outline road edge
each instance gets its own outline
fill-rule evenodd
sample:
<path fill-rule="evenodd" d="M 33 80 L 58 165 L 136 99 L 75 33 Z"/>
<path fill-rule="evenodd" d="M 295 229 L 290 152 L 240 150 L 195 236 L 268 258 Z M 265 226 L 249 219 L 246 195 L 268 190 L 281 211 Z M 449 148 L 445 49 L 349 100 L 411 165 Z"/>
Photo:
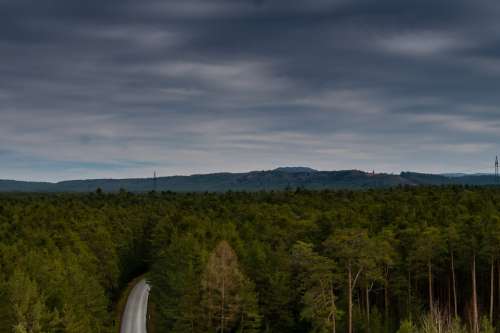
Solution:
<path fill-rule="evenodd" d="M 134 287 L 142 280 L 146 278 L 146 274 L 141 274 L 143 275 L 138 276 L 132 280 L 128 283 L 126 288 L 122 291 L 118 301 L 115 306 L 115 321 L 117 324 L 114 329 L 115 333 L 120 333 L 121 329 L 123 314 L 124 314 L 128 299 Z"/>
<path fill-rule="evenodd" d="M 151 294 L 150 294 L 148 299 L 147 316 L 147 332 L 150 333 L 156 333 L 156 307 L 152 300 Z"/>

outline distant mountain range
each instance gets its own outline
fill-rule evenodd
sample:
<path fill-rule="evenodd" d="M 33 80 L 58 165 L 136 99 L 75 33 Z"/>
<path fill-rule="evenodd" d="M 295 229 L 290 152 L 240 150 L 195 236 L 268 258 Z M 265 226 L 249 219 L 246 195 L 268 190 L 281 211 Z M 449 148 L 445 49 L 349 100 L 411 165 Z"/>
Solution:
<path fill-rule="evenodd" d="M 43 182 L 28 182 L 8 180 L 0 180 L 0 192 L 90 192 L 99 189 L 108 192 L 114 192 L 122 189 L 133 192 L 164 191 L 195 192 L 219 192 L 231 190 L 238 191 L 279 190 L 289 188 L 326 189 L 355 189 L 384 188 L 405 185 L 411 186 L 426 185 L 493 185 L 497 183 L 494 175 L 484 174 L 427 174 L 411 172 L 403 172 L 399 175 L 380 173 L 368 173 L 357 170 L 329 171 L 318 171 L 310 168 L 300 167 L 282 167 L 273 170 L 265 171 L 255 171 L 244 173 L 219 173 L 184 176 L 174 176 L 157 178 L 109 179 L 74 180 L 55 183 Z"/>

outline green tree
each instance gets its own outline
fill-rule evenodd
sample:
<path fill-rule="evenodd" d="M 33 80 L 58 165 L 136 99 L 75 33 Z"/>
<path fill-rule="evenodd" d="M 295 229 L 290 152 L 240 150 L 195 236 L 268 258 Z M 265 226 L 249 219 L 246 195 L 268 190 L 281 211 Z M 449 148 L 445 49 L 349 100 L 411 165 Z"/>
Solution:
<path fill-rule="evenodd" d="M 10 295 L 9 300 L 13 309 L 14 319 L 13 327 L 15 333 L 19 333 L 23 332 L 30 333 L 37 333 L 51 330 L 54 326 L 54 322 L 56 318 L 52 318 L 53 316 L 46 307 L 44 301 L 44 296 L 39 290 L 37 284 L 24 273 L 17 269 L 10 279 L 8 285 Z"/>
<path fill-rule="evenodd" d="M 400 243 L 393 228 L 387 227 L 382 230 L 375 238 L 375 247 L 379 264 L 382 266 L 383 272 L 384 298 L 384 317 L 385 329 L 388 330 L 389 319 L 390 299 L 390 290 L 391 272 L 396 266 L 400 257 L 398 250 Z"/>
<path fill-rule="evenodd" d="M 359 278 L 365 267 L 371 265 L 369 252 L 370 248 L 370 241 L 366 230 L 353 228 L 349 228 L 335 231 L 324 243 L 328 253 L 338 259 L 345 267 L 347 275 L 347 303 L 348 325 L 348 333 L 353 333 L 353 292 L 356 287 Z"/>
<path fill-rule="evenodd" d="M 418 235 L 411 253 L 412 261 L 418 263 L 425 265 L 427 269 L 428 289 L 428 303 L 430 312 L 432 312 L 434 303 L 433 294 L 433 262 L 440 259 L 445 250 L 445 243 L 440 230 L 437 227 L 431 226 L 423 229 Z"/>
<path fill-rule="evenodd" d="M 335 289 L 338 277 L 335 276 L 335 266 L 334 261 L 315 252 L 312 244 L 298 241 L 293 248 L 293 256 L 300 273 L 300 278 L 303 284 L 304 294 L 302 298 L 304 306 L 301 312 L 301 317 L 312 322 L 313 326 L 313 332 L 325 333 L 330 332 L 335 333 L 339 314 L 336 304 L 337 295 Z"/>

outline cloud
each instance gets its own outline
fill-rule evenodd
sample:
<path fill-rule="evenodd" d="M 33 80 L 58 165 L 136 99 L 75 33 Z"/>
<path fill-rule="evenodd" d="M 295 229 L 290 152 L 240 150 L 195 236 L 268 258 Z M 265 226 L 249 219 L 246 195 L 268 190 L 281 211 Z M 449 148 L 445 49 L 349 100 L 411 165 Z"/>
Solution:
<path fill-rule="evenodd" d="M 426 56 L 439 55 L 446 56 L 447 52 L 452 52 L 466 47 L 465 41 L 450 35 L 441 34 L 438 32 L 427 31 L 425 32 L 417 32 L 406 34 L 398 34 L 384 38 L 379 41 L 381 48 L 388 52 L 410 56 Z"/>
<path fill-rule="evenodd" d="M 18 0 L 0 2 L 0 152 L 0 169 L 1 178 L 55 179 L 106 176 L 111 177 L 149 175 L 154 167 L 163 175 L 273 168 L 279 165 L 306 165 L 323 169 L 362 168 L 393 172 L 412 169 L 419 171 L 488 171 L 490 159 L 498 150 L 500 120 L 498 86 L 500 75 L 499 5 L 485 0 L 472 1 L 459 0 L 404 2 L 394 0 L 314 1 L 190 0 L 180 2 L 167 0 L 51 1 Z"/>
<path fill-rule="evenodd" d="M 321 92 L 304 98 L 298 99 L 295 103 L 302 106 L 312 108 L 319 108 L 327 111 L 347 113 L 352 116 L 359 116 L 365 114 L 378 114 L 389 110 L 388 102 L 380 100 L 380 96 L 376 93 L 368 91 L 358 90 L 360 91 L 345 89 L 338 89 L 336 90 Z"/>

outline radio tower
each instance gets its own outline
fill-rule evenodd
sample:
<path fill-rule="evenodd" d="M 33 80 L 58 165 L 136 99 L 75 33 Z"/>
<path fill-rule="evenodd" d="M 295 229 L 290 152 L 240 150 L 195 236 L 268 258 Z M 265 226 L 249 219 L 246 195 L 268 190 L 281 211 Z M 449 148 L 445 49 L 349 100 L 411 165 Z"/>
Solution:
<path fill-rule="evenodd" d="M 500 179 L 499 178 L 499 163 L 498 156 L 496 156 L 495 165 L 495 180 L 498 185 Z"/>

